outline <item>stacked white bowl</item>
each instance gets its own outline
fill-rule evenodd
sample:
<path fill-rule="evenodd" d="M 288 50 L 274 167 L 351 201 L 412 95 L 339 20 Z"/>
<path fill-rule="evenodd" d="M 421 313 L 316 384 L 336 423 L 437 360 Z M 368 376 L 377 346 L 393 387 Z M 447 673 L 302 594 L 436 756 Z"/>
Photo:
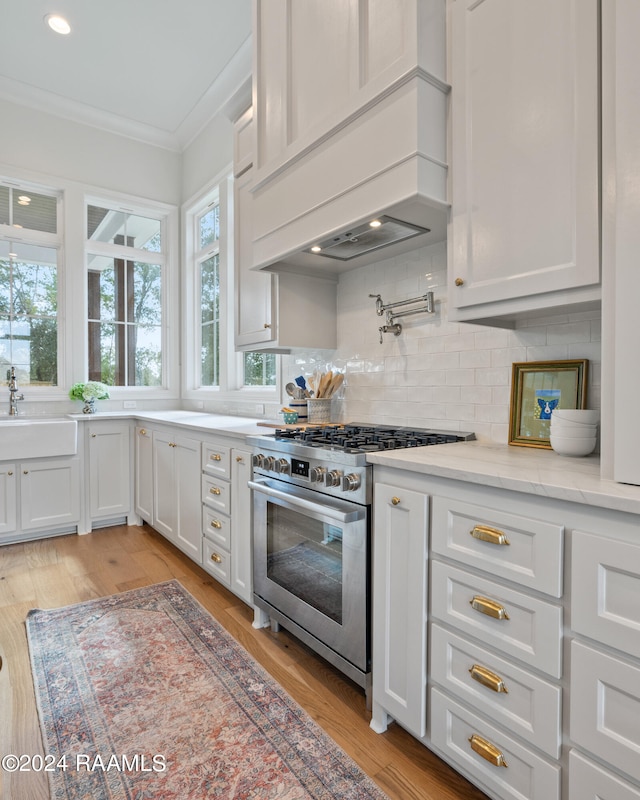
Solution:
<path fill-rule="evenodd" d="M 584 410 L 554 409 L 551 416 L 550 431 L 550 442 L 552 449 L 560 455 L 569 456 L 585 456 L 593 452 L 596 446 L 599 415 L 598 410 Z"/>

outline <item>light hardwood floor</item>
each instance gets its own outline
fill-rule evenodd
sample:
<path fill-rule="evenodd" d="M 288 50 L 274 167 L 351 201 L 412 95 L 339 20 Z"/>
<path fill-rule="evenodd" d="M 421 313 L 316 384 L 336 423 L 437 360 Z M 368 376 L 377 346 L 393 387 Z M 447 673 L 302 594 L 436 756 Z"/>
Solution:
<path fill-rule="evenodd" d="M 98 530 L 86 536 L 72 535 L 0 547 L 0 655 L 4 663 L 0 672 L 0 754 L 43 753 L 33 690 L 24 623 L 27 612 L 33 608 L 55 608 L 175 578 L 234 636 L 351 756 L 393 800 L 487 800 L 485 796 L 395 724 L 382 736 L 371 731 L 362 691 L 285 631 L 254 630 L 251 610 L 148 526 L 132 527 L 120 526 Z M 4 800 L 45 800 L 50 796 L 43 774 L 33 772 L 0 774 L 0 797 Z"/>

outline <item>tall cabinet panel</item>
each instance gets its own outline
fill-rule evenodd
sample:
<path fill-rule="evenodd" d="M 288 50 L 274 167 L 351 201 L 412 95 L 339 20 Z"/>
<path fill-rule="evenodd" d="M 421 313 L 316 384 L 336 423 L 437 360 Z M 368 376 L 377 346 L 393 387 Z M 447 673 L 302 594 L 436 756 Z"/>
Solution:
<path fill-rule="evenodd" d="M 457 0 L 449 3 L 450 79 L 452 87 L 451 122 L 452 210 L 449 247 L 449 318 L 479 321 L 537 309 L 598 301 L 600 276 L 599 239 L 598 1 L 592 0 Z"/>

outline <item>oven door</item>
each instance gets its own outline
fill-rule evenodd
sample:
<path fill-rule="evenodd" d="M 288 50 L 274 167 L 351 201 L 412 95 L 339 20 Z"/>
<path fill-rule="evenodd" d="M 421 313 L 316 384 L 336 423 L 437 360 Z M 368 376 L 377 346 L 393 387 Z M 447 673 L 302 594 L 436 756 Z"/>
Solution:
<path fill-rule="evenodd" d="M 364 672 L 368 671 L 369 609 L 369 536 L 367 507 L 334 498 L 277 480 L 261 477 L 248 483 L 253 491 L 254 523 L 254 598 L 257 605 L 263 601 L 300 627 L 321 643 Z"/>

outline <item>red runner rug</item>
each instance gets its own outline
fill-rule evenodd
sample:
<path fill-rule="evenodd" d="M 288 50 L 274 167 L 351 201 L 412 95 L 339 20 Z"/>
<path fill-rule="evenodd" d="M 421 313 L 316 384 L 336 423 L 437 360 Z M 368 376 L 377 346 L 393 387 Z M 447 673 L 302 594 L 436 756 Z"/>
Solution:
<path fill-rule="evenodd" d="M 386 797 L 359 768 L 177 581 L 171 581 L 60 609 L 31 611 L 26 621 L 36 695 L 47 756 L 45 760 L 53 800 L 193 800 L 207 798 L 266 800 L 327 800 L 335 798 L 382 800 Z"/>

